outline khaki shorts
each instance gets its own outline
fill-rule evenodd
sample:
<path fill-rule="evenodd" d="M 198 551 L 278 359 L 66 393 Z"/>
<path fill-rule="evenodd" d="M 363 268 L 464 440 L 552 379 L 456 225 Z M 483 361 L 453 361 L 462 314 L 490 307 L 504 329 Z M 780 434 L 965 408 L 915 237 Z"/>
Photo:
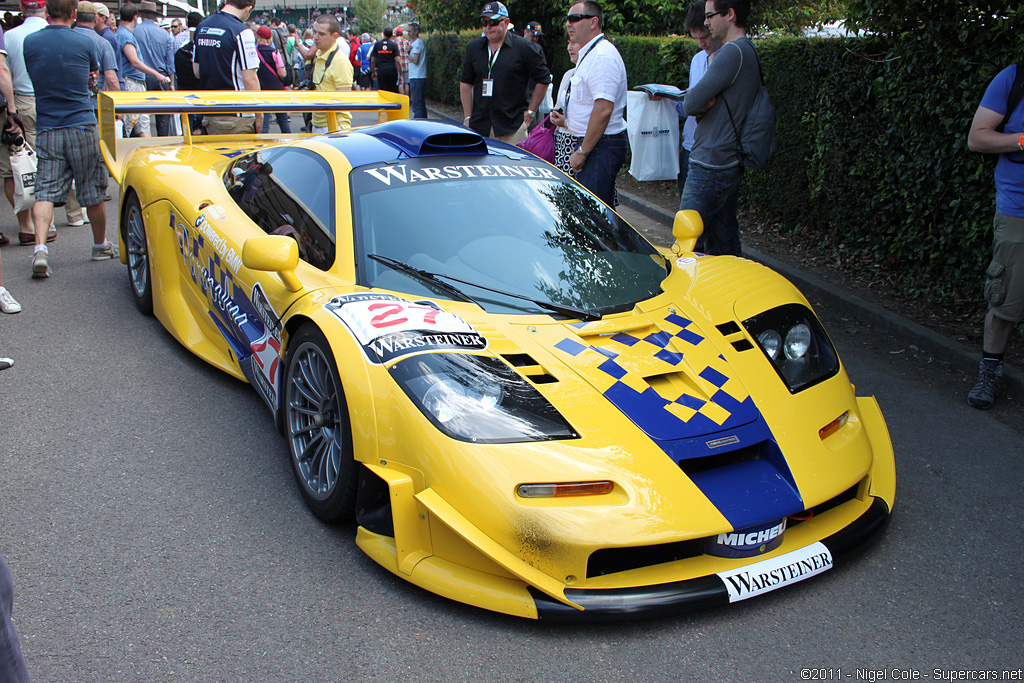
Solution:
<path fill-rule="evenodd" d="M 123 117 L 123 132 L 125 138 L 131 137 L 132 133 L 136 132 L 147 135 L 151 133 L 150 119 L 149 115 L 141 114 L 125 114 Z M 138 92 L 145 92 L 146 88 L 145 81 L 141 81 L 126 77 L 123 80 L 123 88 L 125 91 Z"/>
<path fill-rule="evenodd" d="M 504 136 L 496 136 L 492 127 L 489 137 L 510 144 L 515 145 L 525 140 L 528 133 L 528 125 L 524 122 L 519 129 Z"/>
<path fill-rule="evenodd" d="M 1024 217 L 1015 217 L 996 213 L 994 221 L 993 254 L 992 259 L 987 269 L 984 295 L 990 310 L 995 317 L 1014 323 L 1024 320 Z"/>
<path fill-rule="evenodd" d="M 256 132 L 255 125 L 255 117 L 221 116 L 204 116 L 204 125 L 209 135 L 253 134 Z"/>

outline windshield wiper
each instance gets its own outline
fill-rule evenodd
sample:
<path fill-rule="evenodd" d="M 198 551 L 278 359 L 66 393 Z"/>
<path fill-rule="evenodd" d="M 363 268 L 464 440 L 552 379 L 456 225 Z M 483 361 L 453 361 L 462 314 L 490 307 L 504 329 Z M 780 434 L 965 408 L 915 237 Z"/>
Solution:
<path fill-rule="evenodd" d="M 435 284 L 464 300 L 481 305 L 477 301 L 457 288 L 441 279 L 442 278 L 509 297 L 526 301 L 544 309 L 584 321 L 600 320 L 601 316 L 595 312 L 566 305 L 534 299 L 523 295 L 510 292 L 465 280 L 442 273 L 436 273 L 420 269 L 392 258 L 376 254 L 371 254 L 366 257 L 392 267 L 402 272 L 413 274 L 424 280 Z"/>

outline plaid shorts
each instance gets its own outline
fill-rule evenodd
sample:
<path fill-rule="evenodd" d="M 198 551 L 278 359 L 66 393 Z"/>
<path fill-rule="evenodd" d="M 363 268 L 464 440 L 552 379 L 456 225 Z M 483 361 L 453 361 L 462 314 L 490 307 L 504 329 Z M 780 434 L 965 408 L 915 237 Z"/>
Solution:
<path fill-rule="evenodd" d="M 107 197 L 108 172 L 100 154 L 97 125 L 60 128 L 37 132 L 37 151 L 38 166 L 35 190 L 35 199 L 60 205 L 65 203 L 73 179 L 75 183 L 78 201 L 83 207 L 90 207 L 105 201 Z"/>

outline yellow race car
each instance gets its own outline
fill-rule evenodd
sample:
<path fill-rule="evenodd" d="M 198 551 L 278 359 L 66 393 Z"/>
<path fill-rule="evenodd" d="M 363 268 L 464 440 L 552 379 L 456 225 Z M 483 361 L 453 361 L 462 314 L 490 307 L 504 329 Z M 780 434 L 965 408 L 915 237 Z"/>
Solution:
<path fill-rule="evenodd" d="M 756 596 L 825 572 L 870 544 L 885 529 L 894 503 L 895 473 L 891 440 L 875 399 L 858 398 L 828 337 L 803 295 L 779 275 L 751 261 L 693 253 L 702 226 L 696 212 L 677 213 L 672 249 L 657 249 L 573 179 L 528 153 L 445 122 L 406 120 L 407 100 L 388 93 L 263 93 L 258 101 L 233 93 L 101 94 L 101 148 L 121 192 L 120 240 L 135 302 L 199 357 L 254 386 L 284 435 L 299 488 L 313 513 L 327 522 L 355 517 L 358 546 L 385 569 L 425 589 L 467 604 L 522 617 L 558 620 L 633 619 L 722 605 Z M 190 114 L 314 109 L 379 111 L 376 126 L 318 136 L 254 136 L 113 140 L 114 115 L 125 112 Z"/>

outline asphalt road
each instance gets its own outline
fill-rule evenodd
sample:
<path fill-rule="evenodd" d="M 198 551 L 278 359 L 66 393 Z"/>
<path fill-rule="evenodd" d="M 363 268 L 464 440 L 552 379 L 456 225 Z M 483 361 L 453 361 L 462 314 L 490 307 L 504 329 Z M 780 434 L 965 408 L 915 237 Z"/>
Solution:
<path fill-rule="evenodd" d="M 59 237 L 52 249 L 53 278 L 30 280 L 30 248 L 3 247 L 4 282 L 25 307 L 24 313 L 0 316 L 0 355 L 14 357 L 16 366 L 0 374 L 0 546 L 16 582 L 15 617 L 30 671 L 36 681 L 431 680 L 888 680 L 945 678 L 953 671 L 1021 670 L 1024 635 L 1024 514 L 1020 505 L 1024 468 L 1024 421 L 1016 410 L 987 413 L 967 408 L 957 379 L 935 363 L 851 320 L 820 312 L 861 395 L 877 395 L 892 434 L 898 465 L 897 507 L 886 537 L 861 559 L 804 583 L 725 609 L 654 621 L 588 626 L 546 625 L 488 613 L 433 596 L 390 575 L 356 549 L 352 524 L 329 528 L 307 513 L 292 479 L 285 444 L 253 390 L 198 360 L 133 306 L 123 265 L 89 260 L 89 228 L 63 228 L 63 212 L 58 210 Z M 4 202 L 0 228 L 12 238 L 17 228 Z M 629 217 L 654 234 L 665 229 L 626 210 Z"/>

